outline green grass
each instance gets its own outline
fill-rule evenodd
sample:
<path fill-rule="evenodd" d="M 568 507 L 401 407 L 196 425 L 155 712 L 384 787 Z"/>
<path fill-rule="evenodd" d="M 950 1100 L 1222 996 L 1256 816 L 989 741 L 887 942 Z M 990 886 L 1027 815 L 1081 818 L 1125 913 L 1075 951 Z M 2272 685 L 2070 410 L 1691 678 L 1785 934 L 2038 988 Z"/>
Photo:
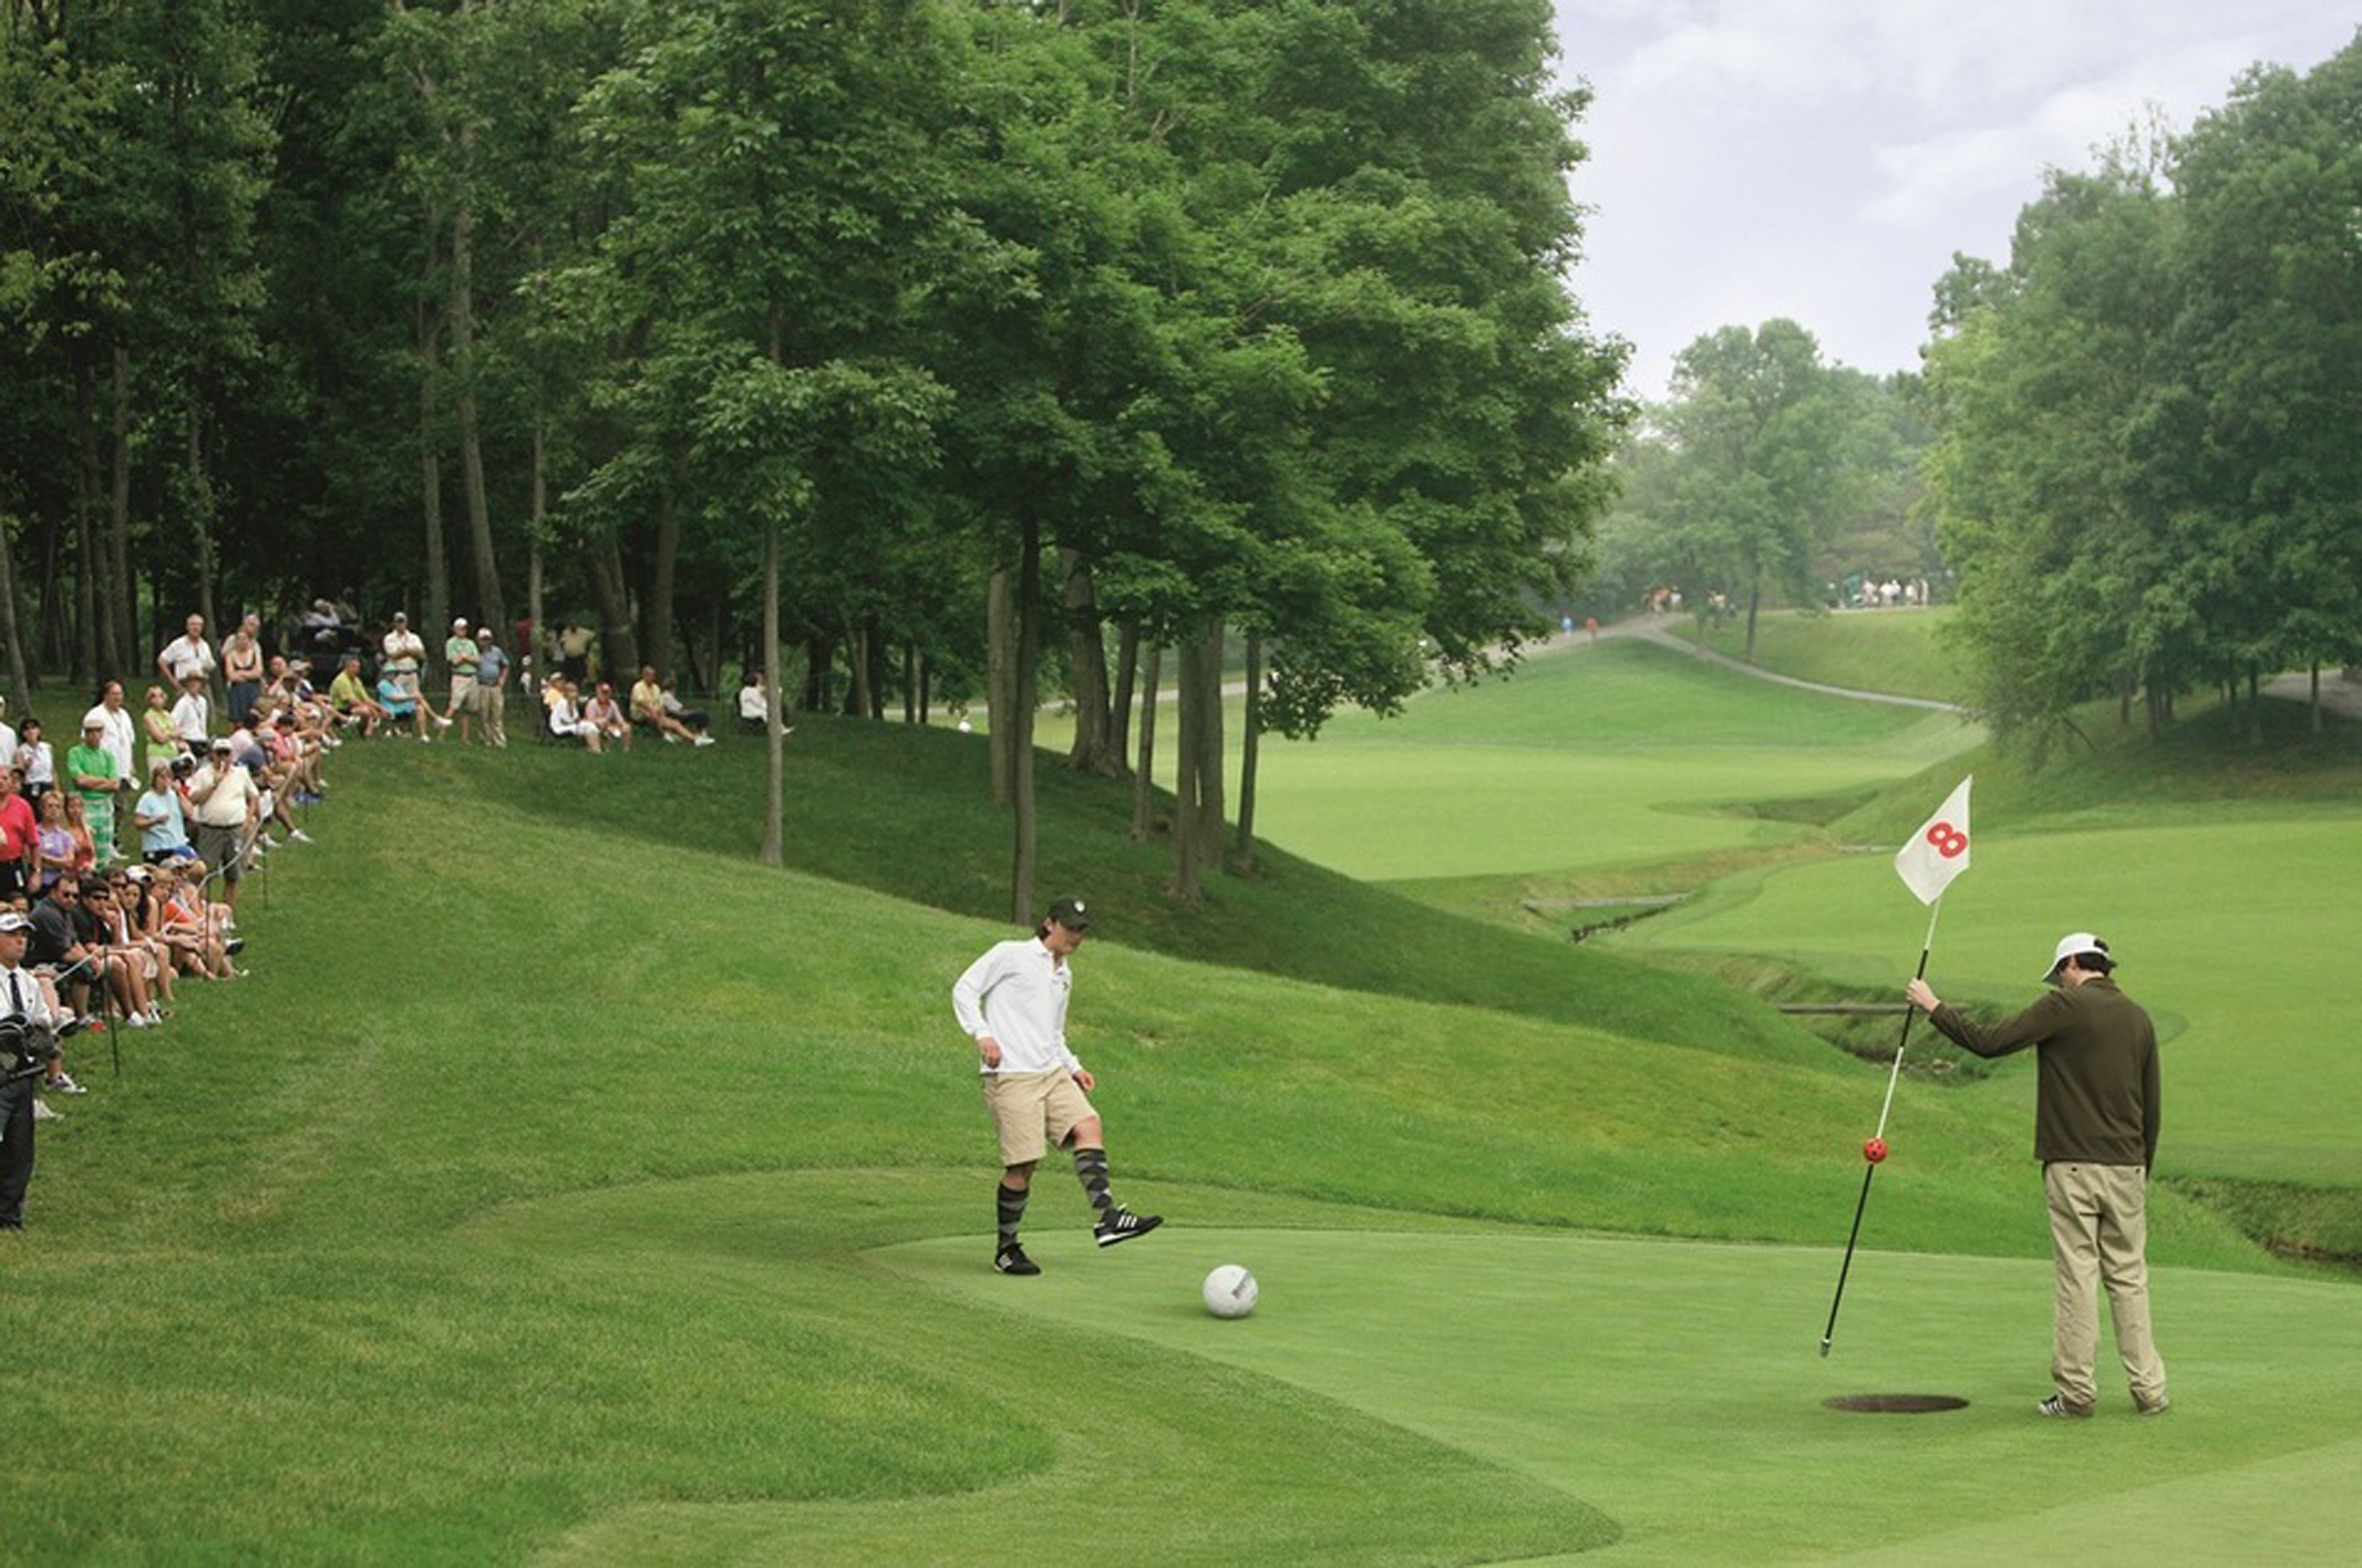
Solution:
<path fill-rule="evenodd" d="M 755 747 L 656 748 L 628 757 L 383 745 L 346 752 L 316 847 L 282 853 L 246 904 L 258 978 L 194 994 L 168 1031 L 125 1036 L 123 1077 L 84 1040 L 75 1065 L 99 1089 L 45 1129 L 29 1231 L 0 1240 L 0 1334 L 32 1350 L 0 1371 L 0 1410 L 40 1476 L 10 1500 L 0 1562 L 955 1561 L 1037 1554 L 1077 1517 L 1123 1561 L 1495 1562 L 1592 1551 L 1660 1561 L 1760 1561 L 1887 1547 L 1948 1561 L 2039 1555 L 2070 1512 L 2186 1555 L 2224 1540 L 2316 1556 L 2352 1537 L 2343 1478 L 2356 1443 L 2351 1286 L 2300 1276 L 2180 1189 L 2156 1197 L 2160 1335 L 2180 1407 L 2166 1424 L 2115 1419 L 2062 1433 L 2020 1410 L 2042 1388 L 2046 1287 L 2024 1072 L 1905 1091 L 1831 1362 L 1812 1355 L 1883 1078 L 1720 987 L 1446 917 L 1278 854 L 1186 911 L 1164 895 L 1162 850 L 1128 843 L 1121 791 L 1044 768 L 1044 889 L 1083 887 L 1108 913 L 1078 961 L 1075 1043 L 1099 1075 L 1120 1194 L 1174 1222 L 1116 1253 L 1088 1247 L 1079 1190 L 1048 1170 L 1027 1233 L 1048 1275 L 1009 1282 L 984 1268 L 992 1161 L 948 982 L 999 934 L 1006 823 L 982 806 L 982 745 L 952 734 L 816 722 L 792 743 L 789 873 L 753 865 Z M 1705 723 L 1723 697 L 1678 661 L 1636 665 L 1636 701 L 1593 726 L 1640 753 L 1650 680 Z M 1970 1411 L 1900 1425 L 1822 1411 L 1827 1393 L 1918 1389 L 1970 1397 Z M 1213 1325 L 1193 1305 L 1203 1268 L 1234 1255 L 1264 1276 L 1266 1303 L 1246 1324 Z M 1731 712 L 1722 741 L 1784 780 L 1780 749 Z M 2178 1088 L 2168 1154 L 2195 1147 Z M 2302 1488 L 2295 1525 L 2255 1516 Z M 1886 768 L 1894 734 L 1852 742 Z"/>
<path fill-rule="evenodd" d="M 1963 660 L 1941 632 L 1956 612 L 1950 606 L 1921 610 L 1820 612 L 1772 611 L 1759 617 L 1754 663 L 1766 670 L 1827 685 L 1958 702 L 1969 700 L 1969 687 Z M 1745 657 L 1746 629 L 1743 613 L 1708 631 L 1708 646 L 1733 658 Z M 1672 623 L 1684 636 L 1695 635 L 1694 622 Z"/>

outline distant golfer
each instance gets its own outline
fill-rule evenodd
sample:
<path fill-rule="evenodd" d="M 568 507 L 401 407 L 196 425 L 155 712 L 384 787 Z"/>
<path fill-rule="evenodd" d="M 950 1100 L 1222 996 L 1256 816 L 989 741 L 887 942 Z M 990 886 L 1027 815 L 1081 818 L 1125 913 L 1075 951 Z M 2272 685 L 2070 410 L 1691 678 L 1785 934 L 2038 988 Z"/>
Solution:
<path fill-rule="evenodd" d="M 2058 988 L 2010 1020 L 1986 1030 L 1943 1004 L 1923 979 L 1911 980 L 1905 994 L 1943 1034 L 1981 1057 L 1998 1057 L 2034 1044 L 2039 1056 L 2035 1156 L 2042 1162 L 2055 1256 L 2054 1393 L 2036 1407 L 2045 1417 L 2088 1418 L 2096 1401 L 2097 1284 L 2105 1281 L 2120 1354 L 2136 1406 L 2142 1414 L 2158 1414 L 2169 1408 L 2166 1375 L 2152 1339 L 2146 1260 L 2145 1188 L 2160 1128 L 2159 1069 L 2154 1030 L 2147 1013 L 2117 988 L 2106 944 L 2090 933 L 2074 933 L 2059 941 L 2045 981 Z"/>
<path fill-rule="evenodd" d="M 998 943 L 966 969 L 952 988 L 955 1016 L 978 1050 L 985 1101 L 997 1131 L 1004 1169 L 997 1188 L 998 1244 L 993 1267 L 1005 1274 L 1030 1275 L 1042 1272 L 1019 1245 L 1018 1235 L 1034 1167 L 1050 1145 L 1071 1148 L 1078 1177 L 1098 1217 L 1092 1233 L 1102 1248 L 1143 1235 L 1161 1224 L 1161 1217 L 1136 1215 L 1110 1197 L 1101 1121 L 1086 1097 L 1096 1082 L 1066 1046 L 1065 1027 L 1073 971 L 1067 960 L 1083 941 L 1089 922 L 1084 901 L 1069 898 L 1054 902 L 1032 938 Z"/>

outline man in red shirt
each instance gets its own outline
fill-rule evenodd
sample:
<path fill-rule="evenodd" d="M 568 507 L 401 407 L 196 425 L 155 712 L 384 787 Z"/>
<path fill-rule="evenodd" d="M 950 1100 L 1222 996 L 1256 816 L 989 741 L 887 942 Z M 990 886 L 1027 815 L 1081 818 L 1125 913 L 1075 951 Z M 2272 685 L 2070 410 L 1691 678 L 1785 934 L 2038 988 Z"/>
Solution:
<path fill-rule="evenodd" d="M 0 763 L 0 899 L 24 894 L 31 882 L 38 824 L 29 805 L 18 791 L 14 767 Z"/>

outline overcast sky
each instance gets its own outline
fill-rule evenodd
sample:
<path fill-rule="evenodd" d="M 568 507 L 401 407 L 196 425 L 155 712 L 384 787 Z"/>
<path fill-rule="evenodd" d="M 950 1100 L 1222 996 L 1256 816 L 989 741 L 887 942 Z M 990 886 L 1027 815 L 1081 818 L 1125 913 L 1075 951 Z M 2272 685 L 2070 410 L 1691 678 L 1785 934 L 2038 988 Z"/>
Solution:
<path fill-rule="evenodd" d="M 1816 335 L 1827 358 L 1879 373 L 1915 366 L 1933 287 L 1957 250 L 2002 261 L 2018 209 L 2036 194 L 2045 167 L 2087 167 L 2092 148 L 2130 127 L 2153 105 L 2177 130 L 2224 98 L 2236 75 L 2260 60 L 2307 71 L 2351 40 L 2362 14 L 2328 0 L 1556 0 L 1563 76 L 1587 79 L 1596 96 L 1581 133 L 1592 150 L 1573 186 L 1591 212 L 1574 286 L 1596 329 L 1632 342 L 1631 391 L 1661 397 L 1674 354 L 1702 332 L 1791 316 Z"/>

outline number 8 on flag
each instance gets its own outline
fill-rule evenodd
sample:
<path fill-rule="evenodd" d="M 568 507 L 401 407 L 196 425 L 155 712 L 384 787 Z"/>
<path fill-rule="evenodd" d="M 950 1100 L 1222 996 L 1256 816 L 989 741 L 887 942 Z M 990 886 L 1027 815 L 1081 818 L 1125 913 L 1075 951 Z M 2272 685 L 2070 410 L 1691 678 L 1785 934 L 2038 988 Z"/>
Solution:
<path fill-rule="evenodd" d="M 1937 812 L 1897 853 L 1894 862 L 1897 874 L 1923 904 L 1934 904 L 1952 879 L 1970 867 L 1971 836 L 1970 819 L 1971 776 L 1961 782 Z"/>

